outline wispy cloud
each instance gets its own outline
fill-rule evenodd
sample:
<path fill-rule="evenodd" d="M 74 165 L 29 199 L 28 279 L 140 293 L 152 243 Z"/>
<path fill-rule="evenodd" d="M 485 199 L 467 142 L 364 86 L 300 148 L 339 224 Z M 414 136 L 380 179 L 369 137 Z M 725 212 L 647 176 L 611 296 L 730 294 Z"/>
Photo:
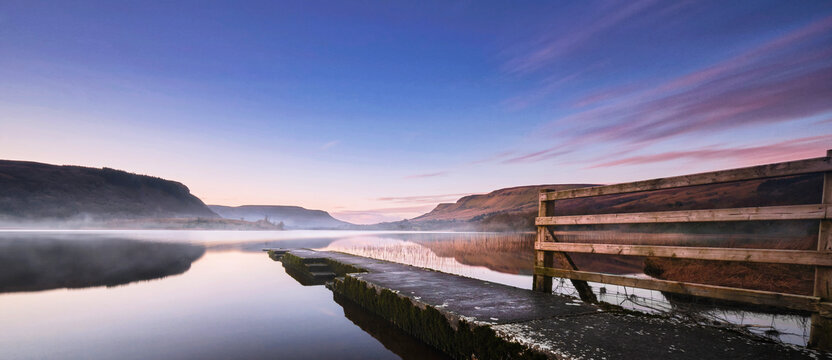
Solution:
<path fill-rule="evenodd" d="M 340 140 L 336 140 L 325 143 L 319 148 L 323 151 L 325 151 L 336 146 L 340 144 Z"/>
<path fill-rule="evenodd" d="M 504 151 L 496 154 L 479 159 L 471 161 L 463 165 L 466 166 L 479 165 L 481 164 L 502 161 L 515 155 L 515 151 Z"/>
<path fill-rule="evenodd" d="M 435 172 L 419 174 L 412 175 L 404 177 L 404 179 L 414 179 L 427 178 L 443 176 L 447 175 L 450 172 L 446 171 L 438 171 L 440 172 Z"/>
<path fill-rule="evenodd" d="M 826 150 L 832 147 L 832 135 L 822 135 L 818 136 L 799 138 L 767 145 L 734 147 L 717 146 L 681 151 L 676 151 L 628 157 L 611 161 L 595 164 L 590 168 L 598 168 L 631 165 L 638 165 L 678 160 L 690 160 L 694 161 L 709 160 L 727 161 L 737 166 L 793 160 L 802 158 L 819 157 L 824 155 Z"/>
<path fill-rule="evenodd" d="M 575 80 L 579 77 L 587 72 L 589 70 L 585 69 L 584 70 L 572 73 L 561 77 L 544 79 L 540 87 L 532 91 L 515 96 L 503 101 L 503 106 L 504 106 L 511 110 L 518 110 L 523 109 L 535 103 L 540 101 L 558 89 Z"/>
<path fill-rule="evenodd" d="M 435 204 L 443 202 L 452 202 L 463 196 L 471 195 L 471 193 L 455 193 L 451 194 L 426 195 L 418 196 L 392 197 L 381 197 L 376 200 L 396 203 L 417 204 Z"/>
<path fill-rule="evenodd" d="M 670 10 L 680 7 L 681 2 L 670 5 L 661 4 L 657 6 L 658 0 L 639 0 L 617 3 L 602 10 L 600 14 L 596 14 L 587 22 L 572 28 L 567 32 L 559 32 L 526 44 L 519 45 L 522 49 L 503 66 L 507 72 L 518 74 L 533 72 L 551 64 L 559 58 L 573 52 L 578 47 L 626 22 L 630 19 L 643 13 L 649 9 L 657 9 L 657 15 L 670 15 Z"/>
<path fill-rule="evenodd" d="M 513 164 L 522 163 L 537 162 L 553 158 L 567 153 L 568 151 L 564 150 L 560 152 L 557 147 L 555 147 L 521 155 L 512 157 L 501 161 L 502 164 Z"/>
<path fill-rule="evenodd" d="M 713 133 L 735 128 L 787 122 L 832 112 L 832 55 L 832 17 L 827 17 L 728 58 L 698 70 L 630 91 L 624 86 L 614 86 L 583 97 L 578 104 L 598 103 L 602 99 L 604 104 L 554 120 L 543 132 L 555 141 L 552 145 L 542 149 L 533 149 L 505 161 L 507 163 L 544 161 L 596 143 L 613 143 L 634 151 L 657 142 L 688 135 Z"/>

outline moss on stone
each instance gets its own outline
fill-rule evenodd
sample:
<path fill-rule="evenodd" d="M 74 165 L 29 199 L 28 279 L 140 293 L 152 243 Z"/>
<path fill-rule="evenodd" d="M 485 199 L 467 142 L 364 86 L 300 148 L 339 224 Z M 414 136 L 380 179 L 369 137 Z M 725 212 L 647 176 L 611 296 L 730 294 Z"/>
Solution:
<path fill-rule="evenodd" d="M 334 273 L 338 276 L 344 276 L 350 273 L 359 273 L 368 272 L 364 269 L 362 269 L 352 265 L 346 264 L 327 258 L 326 261 Z"/>
<path fill-rule="evenodd" d="M 274 261 L 280 261 L 283 255 L 279 254 L 273 250 L 268 250 L 268 256 Z"/>
<path fill-rule="evenodd" d="M 304 268 L 304 259 L 287 252 L 282 257 L 281 261 L 284 265 L 284 267 L 300 268 Z"/>
<path fill-rule="evenodd" d="M 460 319 L 453 327 L 448 318 L 435 308 L 428 306 L 421 308 L 407 298 L 386 289 L 378 290 L 367 285 L 363 280 L 348 276 L 342 281 L 335 282 L 335 291 L 368 310 L 387 319 L 398 327 L 422 341 L 435 347 L 456 359 L 546 359 L 545 355 L 536 352 L 520 344 L 508 341 L 498 336 L 494 330 L 487 326 L 480 326 Z"/>

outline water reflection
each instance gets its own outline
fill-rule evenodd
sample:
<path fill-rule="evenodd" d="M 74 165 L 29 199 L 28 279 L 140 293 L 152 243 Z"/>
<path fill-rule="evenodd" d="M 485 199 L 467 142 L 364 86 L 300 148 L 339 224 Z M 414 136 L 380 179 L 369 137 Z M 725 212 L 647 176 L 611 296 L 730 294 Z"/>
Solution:
<path fill-rule="evenodd" d="M 450 358 L 438 351 L 422 343 L 393 325 L 387 320 L 376 315 L 366 311 L 358 305 L 347 299 L 343 299 L 336 294 L 334 297 L 335 302 L 343 307 L 344 312 L 344 316 L 380 342 L 388 349 L 398 355 L 405 360 L 444 360 Z"/>
<path fill-rule="evenodd" d="M 0 294 L 0 359 L 325 359 L 395 359 L 400 358 L 345 317 L 341 306 L 333 302 L 331 293 L 323 287 L 303 287 L 283 272 L 282 268 L 262 253 L 224 252 L 206 252 L 185 274 L 158 281 L 140 282 L 112 288 L 99 287 L 74 290 L 58 290 Z"/>
<path fill-rule="evenodd" d="M 452 234 L 391 234 L 372 236 L 363 235 L 335 240 L 321 249 L 342 252 L 442 271 L 449 273 L 530 289 L 532 284 L 531 274 L 534 256 L 535 234 L 456 233 Z M 678 299 L 658 291 L 596 283 L 589 283 L 599 301 L 621 306 L 627 309 L 648 313 L 669 315 L 708 324 L 718 323 L 723 325 L 739 327 L 762 336 L 792 344 L 805 345 L 808 339 L 809 325 L 807 316 L 802 314 L 750 311 L 746 309 L 722 305 L 714 305 L 711 300 L 696 298 Z M 590 254 L 570 254 L 578 267 L 583 270 L 644 277 L 644 258 Z M 577 292 L 569 280 L 555 278 L 554 292 L 578 298 Z"/>
<path fill-rule="evenodd" d="M 7 236 L 0 237 L 0 292 L 36 291 L 60 288 L 78 288 L 100 286 L 114 286 L 133 282 L 160 278 L 183 273 L 189 269 L 192 263 L 201 257 L 205 251 L 203 246 L 185 243 L 165 243 L 141 241 L 119 238 L 106 238 L 84 239 L 57 237 L 41 237 Z"/>
<path fill-rule="evenodd" d="M 498 252 L 491 253 L 495 260 L 482 262 L 476 261 L 484 258 L 469 257 L 465 255 L 467 251 L 444 253 L 445 256 L 440 256 L 427 246 L 416 242 L 419 241 L 431 243 L 419 235 L 401 235 L 394 236 L 358 236 L 335 240 L 327 246 L 318 250 L 336 251 L 441 271 L 448 273 L 490 281 L 527 289 L 531 288 L 530 264 L 522 264 L 514 258 L 527 255 L 516 255 L 500 260 Z M 476 241 L 464 240 L 474 234 L 431 234 L 441 239 L 457 239 L 457 249 L 467 246 L 472 251 L 490 246 Z M 505 243 L 509 243 L 513 240 L 523 240 L 524 236 L 505 239 Z M 509 268 L 511 272 L 502 272 L 491 269 L 488 265 L 505 270 Z M 455 246 L 452 244 L 443 246 L 446 250 L 451 249 Z M 461 263 L 458 258 L 465 259 L 469 264 Z"/>
<path fill-rule="evenodd" d="M 341 308 L 331 300 L 331 293 L 321 286 L 303 287 L 280 265 L 270 260 L 261 250 L 265 247 L 326 249 L 392 261 L 529 289 L 531 284 L 535 234 L 320 231 L 249 232 L 243 231 L 83 231 L 52 232 L 0 231 L 0 291 L 13 292 L 0 295 L 0 358 L 57 357 L 63 351 L 85 358 L 124 358 L 124 348 L 136 350 L 135 358 L 173 358 L 234 356 L 297 358 L 340 356 L 341 351 L 354 352 L 355 358 L 404 356 L 379 335 L 369 330 L 371 337 L 354 327 L 350 320 L 362 328 L 371 328 L 345 307 L 341 316 Z M 646 312 L 662 313 L 747 326 L 750 331 L 791 343 L 805 344 L 808 332 L 806 317 L 800 315 L 768 314 L 668 299 L 661 292 L 590 283 L 599 300 Z M 583 270 L 628 274 L 643 272 L 643 259 L 573 254 L 573 259 Z M 575 294 L 568 280 L 555 281 L 557 293 Z M 22 292 L 27 291 L 90 286 L 100 286 L 83 290 Z M 158 349 L 138 351 L 136 346 L 158 342 Z M 80 347 L 101 350 L 100 355 L 88 356 Z M 321 350 L 318 342 L 321 337 L 334 340 Z M 343 342 L 357 338 L 360 346 Z M 164 281 L 140 281 L 168 276 Z M 99 287 L 131 283 L 117 288 Z M 344 328 L 344 321 L 355 329 Z"/>

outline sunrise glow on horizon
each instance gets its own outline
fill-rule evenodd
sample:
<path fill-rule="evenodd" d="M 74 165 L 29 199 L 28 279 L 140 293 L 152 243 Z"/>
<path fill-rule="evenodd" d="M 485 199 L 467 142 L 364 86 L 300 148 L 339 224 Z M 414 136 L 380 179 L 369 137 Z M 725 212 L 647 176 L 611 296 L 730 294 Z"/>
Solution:
<path fill-rule="evenodd" d="M 465 195 L 524 185 L 567 183 L 605 184 L 823 156 L 832 146 L 832 1 L 667 2 L 640 0 L 628 2 L 558 3 L 472 2 L 354 3 L 306 1 L 241 5 L 233 3 L 147 4 L 85 1 L 76 3 L 3 2 L 0 11 L 0 158 L 119 169 L 180 181 L 208 205 L 293 205 L 328 211 L 341 220 L 365 224 L 411 218 Z"/>

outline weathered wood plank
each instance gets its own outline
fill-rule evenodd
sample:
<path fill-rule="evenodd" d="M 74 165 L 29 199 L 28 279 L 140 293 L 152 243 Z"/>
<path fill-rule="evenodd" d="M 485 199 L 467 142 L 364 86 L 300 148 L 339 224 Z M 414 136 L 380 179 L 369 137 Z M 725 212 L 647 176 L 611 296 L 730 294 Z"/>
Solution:
<path fill-rule="evenodd" d="M 536 261 L 535 266 L 554 267 L 554 261 L 557 257 L 558 262 L 570 270 L 577 270 L 577 267 L 568 254 L 562 252 L 536 251 Z M 597 299 L 592 291 L 590 286 L 584 281 L 576 280 L 571 280 L 573 285 L 579 293 L 580 298 L 584 301 L 593 303 L 597 302 Z M 543 275 L 534 275 L 533 289 L 548 293 L 552 293 L 552 277 Z M 537 226 L 537 234 L 536 243 L 542 243 L 547 242 L 547 236 L 551 238 L 551 242 L 556 242 L 557 240 L 551 228 L 543 226 Z M 542 200 L 539 203 L 539 216 L 544 217 L 554 212 L 554 202 Z"/>
<path fill-rule="evenodd" d="M 730 248 L 668 246 L 634 245 L 602 244 L 572 243 L 559 243 L 545 242 L 535 244 L 535 250 L 565 252 L 588 253 L 639 256 L 650 256 L 687 259 L 771 263 L 832 266 L 832 252 L 822 252 L 807 250 L 742 249 Z"/>
<path fill-rule="evenodd" d="M 814 295 L 818 296 L 827 301 L 832 299 L 832 267 L 826 266 L 820 266 L 816 267 Z M 825 252 L 832 248 L 832 220 L 827 216 L 820 221 L 817 247 L 818 251 Z M 832 172 L 826 172 L 824 175 L 824 182 L 821 203 L 828 206 L 832 203 Z M 832 149 L 827 153 L 832 156 Z"/>
<path fill-rule="evenodd" d="M 829 205 L 792 205 L 790 206 L 779 206 L 721 209 L 649 212 L 584 215 L 538 217 L 534 222 L 539 226 L 566 225 L 609 224 L 654 223 L 699 222 L 735 221 L 824 219 L 829 217 Z"/>
<path fill-rule="evenodd" d="M 552 293 L 553 283 L 551 277 L 543 275 L 533 275 L 533 290 L 548 293 Z M 554 261 L 554 254 L 550 252 L 536 251 L 535 256 L 535 266 L 549 267 L 553 267 Z M 546 200 L 539 202 L 539 217 L 545 217 L 549 214 Z M 544 242 L 546 239 L 546 231 L 545 227 L 538 227 L 536 242 Z"/>
<path fill-rule="evenodd" d="M 710 184 L 756 179 L 832 171 L 832 159 L 828 156 L 823 157 L 794 161 L 727 170 L 664 178 L 602 186 L 548 192 L 540 197 L 549 200 L 557 200 L 584 197 L 617 194 L 665 189 Z"/>
<path fill-rule="evenodd" d="M 587 282 L 576 279 L 570 279 L 573 285 L 577 291 L 581 299 L 586 302 L 594 303 L 598 302 L 597 298 Z M 543 252 L 552 254 L 558 259 L 559 263 L 565 264 L 567 270 L 578 270 L 577 266 L 568 254 L 564 252 Z M 538 227 L 544 229 L 551 238 L 553 242 L 557 242 L 557 238 L 550 227 Z"/>
<path fill-rule="evenodd" d="M 638 278 L 619 275 L 604 274 L 589 272 L 539 267 L 535 267 L 535 273 L 555 277 L 574 279 L 615 285 L 632 287 L 690 295 L 732 301 L 807 311 L 817 311 L 821 301 L 818 297 L 753 290 L 701 284 L 697 284 L 646 278 Z"/>
<path fill-rule="evenodd" d="M 823 309 L 817 313 L 812 315 L 811 322 L 810 338 L 808 344 L 810 347 L 823 350 L 832 350 L 832 317 L 828 309 Z M 815 270 L 814 295 L 819 297 L 826 302 L 832 300 L 832 267 L 828 266 L 816 266 Z M 826 219 L 820 220 L 817 247 L 818 251 L 825 252 L 832 248 L 832 220 Z M 832 172 L 826 172 L 824 175 L 824 180 L 822 196 L 821 200 L 822 204 L 832 204 Z M 828 150 L 827 156 L 832 156 L 832 150 Z"/>
<path fill-rule="evenodd" d="M 552 282 L 552 278 L 544 275 L 533 275 L 533 290 L 542 292 L 551 293 L 553 284 Z M 554 266 L 554 255 L 552 252 L 540 251 L 535 251 L 535 266 L 550 267 Z M 542 227 L 538 227 L 538 235 L 537 242 L 542 242 L 545 238 L 545 229 Z"/>

